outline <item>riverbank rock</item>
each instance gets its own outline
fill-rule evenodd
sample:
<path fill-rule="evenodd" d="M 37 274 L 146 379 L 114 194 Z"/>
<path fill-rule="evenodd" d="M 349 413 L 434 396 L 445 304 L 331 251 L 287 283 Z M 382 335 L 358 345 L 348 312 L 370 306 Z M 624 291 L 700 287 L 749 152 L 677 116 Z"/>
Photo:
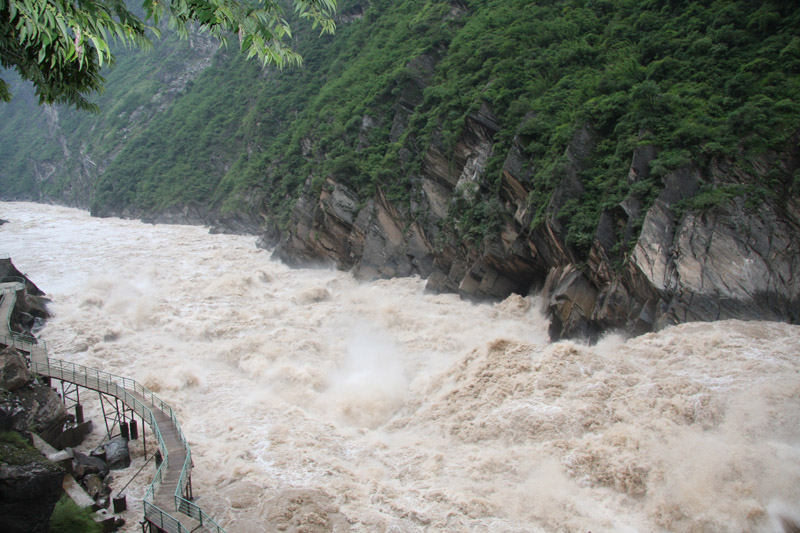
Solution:
<path fill-rule="evenodd" d="M 24 357 L 17 350 L 12 347 L 7 347 L 0 352 L 0 388 L 10 391 L 14 391 L 27 384 L 31 379 L 31 374 L 27 367 Z"/>
<path fill-rule="evenodd" d="M 106 463 L 98 457 L 84 454 L 74 450 L 73 453 L 73 473 L 77 480 L 87 475 L 96 474 L 107 471 Z"/>
<path fill-rule="evenodd" d="M 68 416 L 60 397 L 51 388 L 32 379 L 22 356 L 13 349 L 6 349 L 0 355 L 0 430 L 30 431 L 38 434 L 50 444 L 57 447 L 62 432 Z"/>
<path fill-rule="evenodd" d="M 18 389 L 14 393 L 19 400 L 26 413 L 26 421 L 27 429 L 38 434 L 47 442 L 54 447 L 58 445 L 58 441 L 67 419 L 67 411 L 59 396 L 50 388 L 33 380 L 28 386 Z"/>
<path fill-rule="evenodd" d="M 513 293 L 524 295 L 541 291 L 552 339 L 569 338 L 596 339 L 603 330 L 616 329 L 635 335 L 683 322 L 733 318 L 775 320 L 796 323 L 800 320 L 800 200 L 791 179 L 800 167 L 800 150 L 795 139 L 785 151 L 751 158 L 747 170 L 726 161 L 714 161 L 706 167 L 689 164 L 653 178 L 650 167 L 660 148 L 644 141 L 651 136 L 645 130 L 632 156 L 628 176 L 632 192 L 617 205 L 608 207 L 600 215 L 589 246 L 580 249 L 569 242 L 564 208 L 584 200 L 583 175 L 601 139 L 589 123 L 579 127 L 564 153 L 564 166 L 547 204 L 536 213 L 531 212 L 533 161 L 524 148 L 531 140 L 517 135 L 506 152 L 498 187 L 494 177 L 487 174 L 488 159 L 496 147 L 493 136 L 503 127 L 486 104 L 466 118 L 463 132 L 452 148 L 445 148 L 436 129 L 417 173 L 409 177 L 411 205 L 397 204 L 378 186 L 370 199 L 359 198 L 344 176 L 327 176 L 319 192 L 315 192 L 310 177 L 291 214 L 291 222 L 278 239 L 274 227 L 259 241 L 263 245 L 276 243 L 274 256 L 294 266 L 332 263 L 362 279 L 417 275 L 428 279 L 427 289 L 436 292 L 455 292 L 471 300 L 501 300 Z M 453 218 L 475 203 L 486 205 L 497 226 L 478 241 L 455 238 L 452 230 Z M 654 200 L 636 192 L 634 185 L 648 179 L 659 193 Z M 762 190 L 767 182 L 771 193 L 751 192 Z M 709 201 L 695 201 L 699 195 Z"/>
<path fill-rule="evenodd" d="M 11 258 L 0 258 L 0 279 L 12 277 L 24 279 L 27 295 L 44 296 L 44 292 L 40 289 L 20 271 L 16 267 L 13 263 Z"/>
<path fill-rule="evenodd" d="M 27 426 L 27 416 L 24 408 L 19 400 L 7 391 L 0 389 L 0 431 L 24 431 Z"/>
<path fill-rule="evenodd" d="M 122 437 L 114 437 L 109 442 L 104 444 L 103 447 L 105 454 L 105 460 L 107 468 L 110 470 L 127 468 L 130 465 L 131 461 L 128 444 L 128 441 Z"/>
<path fill-rule="evenodd" d="M 65 472 L 39 454 L 32 446 L 19 442 L 12 443 L 5 439 L 0 445 L 0 529 L 5 533 L 46 533 L 49 528 L 49 519 L 53 509 L 61 494 L 61 487 Z"/>

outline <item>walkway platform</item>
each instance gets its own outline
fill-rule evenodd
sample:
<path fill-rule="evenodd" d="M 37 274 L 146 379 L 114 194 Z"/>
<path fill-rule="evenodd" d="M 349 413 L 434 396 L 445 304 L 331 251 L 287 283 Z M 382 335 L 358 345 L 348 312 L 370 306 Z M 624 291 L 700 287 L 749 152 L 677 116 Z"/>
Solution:
<path fill-rule="evenodd" d="M 156 436 L 163 460 L 143 500 L 145 519 L 151 527 L 151 531 L 165 531 L 171 533 L 186 533 L 203 530 L 219 533 L 224 533 L 223 529 L 198 506 L 191 501 L 191 452 L 172 408 L 136 381 L 72 363 L 49 359 L 45 345 L 36 339 L 19 335 L 9 329 L 9 320 L 17 298 L 24 296 L 25 286 L 23 280 L 0 281 L 0 345 L 10 345 L 28 354 L 32 373 L 67 382 L 117 398 L 150 425 L 152 431 Z"/>

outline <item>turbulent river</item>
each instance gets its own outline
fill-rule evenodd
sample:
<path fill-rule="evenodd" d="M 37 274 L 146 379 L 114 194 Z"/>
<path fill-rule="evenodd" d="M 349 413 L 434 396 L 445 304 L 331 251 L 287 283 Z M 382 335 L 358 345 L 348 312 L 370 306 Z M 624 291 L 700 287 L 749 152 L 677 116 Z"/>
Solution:
<path fill-rule="evenodd" d="M 51 356 L 138 379 L 175 408 L 194 457 L 193 486 L 197 502 L 229 532 L 288 531 L 481 531 L 485 532 L 720 531 L 782 531 L 781 522 L 800 515 L 800 327 L 778 323 L 733 321 L 687 324 L 628 340 L 612 334 L 592 348 L 573 342 L 547 343 L 547 324 L 536 298 L 514 296 L 494 305 L 472 305 L 453 295 L 425 294 L 423 280 L 410 278 L 359 284 L 347 273 L 323 269 L 290 269 L 255 247 L 253 237 L 212 235 L 202 227 L 152 225 L 120 219 L 94 219 L 80 210 L 24 203 L 0 203 L 0 249 L 50 297 L 53 317 L 39 334 L 47 341 Z M 128 487 L 127 531 L 140 531 L 140 499 L 153 472 L 151 465 Z M 134 466 L 114 474 L 116 489 L 128 482 L 142 463 L 141 438 L 133 448 Z M 95 441 L 106 433 L 95 398 L 86 392 L 95 421 Z"/>

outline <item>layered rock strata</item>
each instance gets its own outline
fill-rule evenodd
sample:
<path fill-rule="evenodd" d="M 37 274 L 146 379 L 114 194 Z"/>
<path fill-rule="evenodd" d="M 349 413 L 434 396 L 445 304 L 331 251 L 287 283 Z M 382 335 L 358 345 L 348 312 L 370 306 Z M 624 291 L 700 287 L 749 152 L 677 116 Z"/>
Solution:
<path fill-rule="evenodd" d="M 800 199 L 791 195 L 767 197 L 753 203 L 743 195 L 732 195 L 703 210 L 692 209 L 689 201 L 700 190 L 760 183 L 771 168 L 778 167 L 782 176 L 792 176 L 800 167 L 798 150 L 765 156 L 753 162 L 753 169 L 746 173 L 715 160 L 706 170 L 687 164 L 658 180 L 660 192 L 654 202 L 634 194 L 601 214 L 587 255 L 567 244 L 565 222 L 559 212 L 569 200 L 578 200 L 585 193 L 580 174 L 600 139 L 589 124 L 579 129 L 567 149 L 561 178 L 539 220 L 534 221 L 530 199 L 533 190 L 531 160 L 518 137 L 506 155 L 496 205 L 500 227 L 477 243 L 454 240 L 441 229 L 458 199 L 477 194 L 491 195 L 484 171 L 495 147 L 494 136 L 502 127 L 486 105 L 466 119 L 466 129 L 450 152 L 434 139 L 424 158 L 419 173 L 409 178 L 413 199 L 411 208 L 393 203 L 380 187 L 365 203 L 348 184 L 327 175 L 319 192 L 313 189 L 311 176 L 293 209 L 288 229 L 263 235 L 260 245 L 276 245 L 275 256 L 292 265 L 331 264 L 351 270 L 361 279 L 416 275 L 426 278 L 429 290 L 455 292 L 472 299 L 500 299 L 512 293 L 526 294 L 541 291 L 544 305 L 551 319 L 551 338 L 572 337 L 594 339 L 602 331 L 618 328 L 634 335 L 682 322 L 735 318 L 798 322 L 800 309 Z M 658 147 L 642 143 L 633 154 L 628 178 L 631 185 L 649 178 L 649 164 L 657 155 Z M 412 103 L 400 99 L 395 111 L 399 126 Z M 791 184 L 781 183 L 777 186 L 791 191 Z M 414 81 L 424 85 L 424 76 Z"/>

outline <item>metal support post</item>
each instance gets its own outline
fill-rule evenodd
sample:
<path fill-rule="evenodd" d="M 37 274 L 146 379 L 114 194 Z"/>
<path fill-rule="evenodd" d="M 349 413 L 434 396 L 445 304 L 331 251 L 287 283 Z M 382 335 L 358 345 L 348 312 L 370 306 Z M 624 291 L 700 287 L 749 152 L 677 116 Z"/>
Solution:
<path fill-rule="evenodd" d="M 101 392 L 98 392 L 108 437 L 112 439 L 112 434 L 114 427 L 124 421 L 124 403 L 121 410 L 119 399 L 113 396 L 107 395 Z M 110 409 L 108 412 L 106 408 L 107 405 Z"/>
<path fill-rule="evenodd" d="M 188 478 L 184 493 L 184 498 L 190 501 L 194 500 L 193 499 L 192 486 L 191 477 L 189 474 Z"/>
<path fill-rule="evenodd" d="M 79 385 L 66 381 L 61 381 L 61 392 L 62 400 L 66 408 L 68 409 L 72 407 L 82 405 L 80 404 Z M 77 409 L 76 411 L 76 422 L 77 420 Z M 82 410 L 81 412 L 81 417 L 82 419 Z M 82 420 L 78 422 L 79 424 Z"/>
<path fill-rule="evenodd" d="M 142 417 L 142 436 L 143 450 L 145 459 L 147 458 L 146 437 L 146 425 L 144 419 L 144 417 Z"/>

